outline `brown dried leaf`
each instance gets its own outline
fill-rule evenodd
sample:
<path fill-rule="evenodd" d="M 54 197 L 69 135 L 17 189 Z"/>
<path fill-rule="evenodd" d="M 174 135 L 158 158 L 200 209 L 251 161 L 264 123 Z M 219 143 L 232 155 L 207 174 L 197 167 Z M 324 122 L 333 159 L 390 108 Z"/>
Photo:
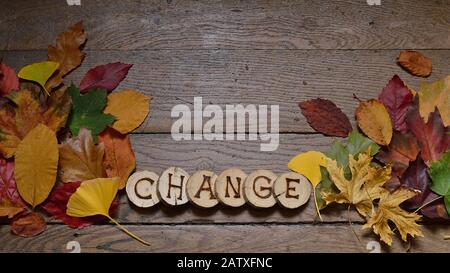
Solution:
<path fill-rule="evenodd" d="M 23 237 L 33 237 L 40 234 L 46 230 L 47 226 L 45 221 L 41 215 L 32 211 L 31 213 L 19 215 L 18 217 L 14 219 L 11 225 L 11 232 L 16 235 Z"/>
<path fill-rule="evenodd" d="M 398 64 L 403 68 L 413 75 L 423 77 L 427 77 L 431 74 L 432 70 L 432 60 L 426 57 L 420 53 L 416 51 L 411 51 L 405 50 L 400 53 L 397 59 Z"/>

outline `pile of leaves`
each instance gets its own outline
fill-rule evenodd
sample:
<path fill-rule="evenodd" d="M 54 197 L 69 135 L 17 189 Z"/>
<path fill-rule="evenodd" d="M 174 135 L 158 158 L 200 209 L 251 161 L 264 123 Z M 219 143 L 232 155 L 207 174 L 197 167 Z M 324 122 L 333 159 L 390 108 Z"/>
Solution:
<path fill-rule="evenodd" d="M 82 228 L 108 219 L 114 221 L 109 215 L 116 211 L 119 204 L 116 198 L 117 192 L 125 187 L 128 177 L 135 168 L 135 158 L 128 134 L 140 126 L 148 115 L 150 98 L 134 90 L 113 91 L 126 76 L 132 65 L 124 64 L 120 62 L 97 66 L 88 71 L 78 86 L 72 84 L 67 87 L 63 82 L 63 78 L 80 65 L 85 57 L 82 48 L 87 38 L 81 21 L 59 34 L 55 45 L 48 48 L 48 60 L 23 67 L 17 75 L 13 69 L 1 62 L 0 66 L 0 217 L 8 218 L 11 223 L 11 231 L 19 236 L 28 237 L 38 235 L 46 229 L 46 222 L 42 214 L 43 211 L 73 228 Z"/>
<path fill-rule="evenodd" d="M 302 112 L 313 129 L 325 135 L 346 138 L 343 142 L 336 139 L 326 153 L 314 151 L 299 154 L 287 164 L 290 169 L 306 176 L 315 188 L 315 202 L 320 217 L 319 210 L 333 203 L 346 204 L 355 208 L 367 221 L 363 228 L 371 228 L 386 244 L 391 245 L 394 231 L 398 231 L 405 242 L 409 236 L 423 236 L 418 221 L 423 216 L 428 219 L 445 221 L 450 219 L 450 76 L 430 84 L 423 81 L 418 92 L 411 89 L 395 74 L 382 90 L 377 99 L 360 101 L 355 113 L 358 128 L 353 129 L 349 118 L 331 101 L 319 98 L 298 103 Z M 415 76 L 428 76 L 431 72 L 431 61 L 417 52 L 405 51 L 400 54 L 398 63 Z"/>

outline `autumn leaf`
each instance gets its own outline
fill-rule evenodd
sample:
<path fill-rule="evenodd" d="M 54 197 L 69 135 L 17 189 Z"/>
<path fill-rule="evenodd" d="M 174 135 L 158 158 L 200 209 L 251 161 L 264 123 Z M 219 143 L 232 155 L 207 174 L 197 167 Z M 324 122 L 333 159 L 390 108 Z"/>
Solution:
<path fill-rule="evenodd" d="M 400 54 L 397 59 L 398 64 L 407 71 L 413 75 L 423 77 L 427 77 L 431 74 L 432 70 L 432 60 L 426 57 L 419 52 L 415 51 L 403 50 Z"/>
<path fill-rule="evenodd" d="M 69 126 L 71 131 L 74 136 L 77 136 L 81 128 L 85 128 L 91 131 L 94 143 L 97 143 L 97 137 L 99 133 L 106 129 L 106 127 L 114 122 L 115 118 L 111 115 L 102 113 L 104 108 L 105 108 L 107 100 L 107 95 L 106 90 L 93 90 L 81 96 L 78 88 L 73 85 L 69 87 L 68 91 L 73 103 L 73 109 L 69 121 Z"/>
<path fill-rule="evenodd" d="M 379 96 L 379 100 L 386 108 L 389 114 L 394 129 L 403 133 L 406 133 L 408 130 L 406 122 L 406 114 L 412 104 L 413 100 L 413 94 L 400 78 L 398 75 L 394 75 L 394 76 L 383 89 Z"/>
<path fill-rule="evenodd" d="M 59 176 L 62 182 L 66 183 L 76 181 L 83 181 L 98 178 L 105 177 L 105 173 L 103 168 L 104 144 L 101 143 L 97 145 L 94 144 L 90 131 L 84 128 L 82 128 L 79 133 L 77 138 L 71 138 L 66 140 L 60 144 L 59 149 L 60 158 L 59 163 Z"/>
<path fill-rule="evenodd" d="M 302 114 L 306 117 L 308 122 L 313 129 L 325 135 L 331 136 L 342 137 L 347 137 L 350 132 L 352 128 L 351 124 L 347 116 L 332 102 L 328 100 L 320 98 L 316 99 L 305 101 L 298 104 L 302 111 Z"/>
<path fill-rule="evenodd" d="M 416 222 L 421 218 L 418 214 L 405 211 L 399 207 L 401 203 L 413 197 L 416 193 L 407 189 L 401 188 L 392 193 L 386 190 L 381 194 L 377 211 L 371 216 L 363 227 L 362 229 L 373 228 L 375 234 L 379 235 L 381 240 L 390 246 L 392 243 L 392 236 L 393 232 L 388 223 L 392 222 L 396 227 L 404 241 L 407 241 L 407 236 L 410 235 L 413 237 L 418 236 L 423 237 L 420 227 Z"/>
<path fill-rule="evenodd" d="M 111 63 L 104 65 L 97 66 L 89 70 L 86 74 L 81 81 L 80 85 L 80 89 L 81 93 L 85 93 L 89 90 L 96 89 L 104 89 L 110 92 L 115 89 L 126 76 L 129 70 L 133 65 L 117 62 L 115 63 Z"/>
<path fill-rule="evenodd" d="M 423 203 L 427 205 L 422 208 L 421 211 L 422 215 L 430 219 L 437 220 L 450 220 L 450 216 L 447 212 L 446 207 L 444 201 L 441 196 L 438 195 L 431 191 L 429 191 L 429 193 L 426 197 Z"/>
<path fill-rule="evenodd" d="M 53 131 L 43 124 L 39 124 L 24 138 L 17 148 L 15 159 L 15 176 L 19 193 L 24 200 L 34 208 L 41 203 L 47 198 L 55 183 L 58 163 L 58 148 L 57 139 L 54 131 Z"/>
<path fill-rule="evenodd" d="M 414 136 L 410 133 L 402 134 L 395 131 L 391 142 L 388 146 L 383 148 L 377 155 L 377 159 L 386 164 L 391 164 L 392 168 L 392 176 L 389 182 L 390 187 L 397 187 L 400 183 L 400 178 L 408 167 L 411 161 L 415 161 L 419 153 L 420 149 Z"/>
<path fill-rule="evenodd" d="M 425 120 L 423 121 L 428 122 L 429 115 L 434 112 L 436 108 L 439 110 L 444 126 L 450 126 L 450 76 L 447 77 L 439 81 L 429 84 L 422 82 L 420 89 L 418 93 L 419 101 L 419 108 L 420 116 Z"/>
<path fill-rule="evenodd" d="M 384 105 L 377 101 L 372 99 L 365 102 L 361 102 L 359 106 L 356 111 L 356 116 L 358 125 L 363 132 L 371 139 L 375 142 L 380 145 L 388 145 L 390 142 L 392 137 L 393 131 L 391 120 L 389 115 Z"/>
<path fill-rule="evenodd" d="M 25 209 L 23 206 L 19 206 L 11 202 L 8 198 L 4 197 L 0 199 L 0 217 L 7 217 L 10 219 L 14 217 L 16 215 L 20 213 Z"/>
<path fill-rule="evenodd" d="M 443 155 L 441 159 L 432 163 L 430 167 L 429 172 L 432 181 L 431 184 L 431 190 L 436 193 L 444 197 L 444 202 L 448 215 L 450 215 L 450 151 Z"/>
<path fill-rule="evenodd" d="M 147 116 L 149 112 L 149 106 L 150 98 L 139 92 L 132 90 L 123 90 L 123 91 L 114 93 L 109 95 L 107 105 L 105 109 L 104 108 L 104 113 L 110 114 L 116 118 L 116 120 L 113 124 L 112 127 L 118 131 L 123 134 L 129 133 L 135 129 L 144 121 Z"/>
<path fill-rule="evenodd" d="M 46 92 L 48 96 L 50 91 L 44 86 L 48 80 L 59 67 L 59 62 L 47 61 L 45 62 L 35 63 L 24 67 L 19 71 L 18 76 L 23 79 L 35 82 L 39 84 L 43 88 L 45 92 Z"/>
<path fill-rule="evenodd" d="M 351 178 L 347 179 L 344 175 L 344 170 L 338 166 L 335 160 L 328 159 L 327 161 L 326 168 L 332 181 L 339 191 L 338 193 L 322 193 L 323 197 L 327 204 L 327 205 L 334 202 L 341 204 L 350 204 L 354 205 L 360 214 L 364 216 L 370 215 L 373 209 L 373 200 L 378 199 L 384 190 L 382 187 L 389 178 L 391 173 L 390 167 L 378 168 L 371 166 L 372 157 L 364 153 L 361 153 L 356 160 L 352 155 L 349 155 L 349 165 L 351 173 Z"/>
<path fill-rule="evenodd" d="M 430 165 L 430 162 L 439 160 L 442 154 L 450 148 L 450 127 L 444 127 L 440 115 L 438 111 L 431 113 L 426 124 L 419 114 L 417 99 L 407 115 L 407 123 L 410 130 L 417 140 L 421 150 L 421 154 L 426 163 Z"/>
<path fill-rule="evenodd" d="M 115 220 L 109 215 L 109 209 L 118 191 L 120 182 L 118 178 L 98 178 L 92 180 L 84 181 L 78 189 L 71 196 L 67 205 L 67 215 L 74 217 L 85 217 L 97 215 L 102 215 L 108 218 L 120 228 L 124 232 L 140 242 L 147 245 L 151 245 L 149 243 L 141 239 L 129 231 Z"/>
<path fill-rule="evenodd" d="M 415 161 L 411 162 L 403 174 L 400 179 L 400 184 L 401 186 L 415 191 L 417 194 L 413 197 L 403 202 L 402 207 L 403 207 L 409 210 L 414 210 L 420 207 L 424 204 L 424 201 L 429 194 L 430 190 L 429 186 L 430 180 L 428 173 L 428 168 L 423 160 L 419 155 Z"/>
<path fill-rule="evenodd" d="M 22 207 L 25 206 L 23 201 L 18 192 L 14 175 L 14 163 L 12 160 L 8 160 L 0 157 L 0 202 L 4 198 L 8 199 L 14 204 Z"/>
<path fill-rule="evenodd" d="M 58 87 L 62 82 L 64 76 L 80 65 L 85 56 L 85 54 L 79 48 L 85 43 L 87 36 L 84 32 L 82 21 L 80 21 L 70 27 L 64 32 L 60 33 L 57 38 L 56 46 L 48 46 L 48 60 L 59 63 L 60 65 L 58 71 L 50 79 L 45 86 L 45 89 L 50 92 L 53 88 Z"/>
<path fill-rule="evenodd" d="M 109 218 L 99 215 L 81 218 L 69 216 L 66 214 L 67 204 L 69 199 L 72 195 L 78 188 L 81 184 L 81 182 L 74 182 L 70 183 L 67 183 L 60 186 L 51 194 L 46 202 L 41 206 L 46 212 L 60 220 L 67 225 L 72 228 L 82 228 L 86 227 L 103 222 Z M 109 211 L 110 215 L 116 212 L 118 208 L 119 204 L 117 197 L 112 203 Z"/>
<path fill-rule="evenodd" d="M 47 227 L 45 220 L 43 219 L 41 215 L 35 212 L 29 212 L 18 217 L 14 219 L 11 225 L 11 232 L 16 235 L 23 237 L 33 237 L 38 235 L 45 231 Z"/>
<path fill-rule="evenodd" d="M 350 154 L 355 156 L 361 153 L 369 151 L 369 155 L 372 156 L 376 155 L 378 152 L 380 147 L 370 139 L 364 136 L 355 128 L 349 135 L 348 140 L 348 144 L 347 142 L 346 148 Z"/>
<path fill-rule="evenodd" d="M 107 128 L 104 132 L 99 135 L 99 143 L 103 143 L 105 148 L 105 154 L 103 163 L 106 173 L 108 177 L 120 177 L 120 182 L 119 189 L 123 189 L 126 185 L 127 182 L 130 175 L 136 167 L 136 161 L 134 153 L 131 146 L 130 140 L 128 135 L 123 135 L 111 128 Z"/>
<path fill-rule="evenodd" d="M 5 157 L 9 158 L 13 156 L 17 147 L 22 139 L 34 128 L 41 123 L 45 125 L 56 133 L 60 128 L 65 126 L 71 107 L 71 101 L 70 97 L 65 90 L 59 90 L 51 94 L 44 104 L 40 103 L 39 97 L 39 93 L 27 90 L 21 90 L 17 92 L 11 92 L 7 97 L 16 105 L 5 104 L 0 110 L 0 151 Z"/>
<path fill-rule="evenodd" d="M 14 70 L 10 67 L 5 64 L 1 63 L 0 64 L 0 95 L 4 96 L 9 94 L 10 92 L 15 90 L 19 90 L 19 80 Z"/>

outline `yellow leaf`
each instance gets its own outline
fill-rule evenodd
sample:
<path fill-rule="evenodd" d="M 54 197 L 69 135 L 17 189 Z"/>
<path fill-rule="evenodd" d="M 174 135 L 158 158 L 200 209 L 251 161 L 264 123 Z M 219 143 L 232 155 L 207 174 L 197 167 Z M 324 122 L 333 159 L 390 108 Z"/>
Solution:
<path fill-rule="evenodd" d="M 108 100 L 106 108 L 104 109 L 104 113 L 108 113 L 117 118 L 112 127 L 123 134 L 127 134 L 137 128 L 145 119 L 149 112 L 149 108 L 150 98 L 139 92 L 132 90 L 122 90 L 124 91 L 112 93 L 108 96 Z"/>
<path fill-rule="evenodd" d="M 58 163 L 58 148 L 57 139 L 54 131 L 53 131 L 43 124 L 39 124 L 27 134 L 18 146 L 15 155 L 15 176 L 18 190 L 22 198 L 28 203 L 34 207 L 46 200 L 55 183 Z"/>
<path fill-rule="evenodd" d="M 359 106 L 356 111 L 356 116 L 358 125 L 365 134 L 375 142 L 380 145 L 384 145 L 385 146 L 389 144 L 392 138 L 393 130 L 391 120 L 389 114 L 386 109 L 385 106 L 376 100 L 372 99 L 365 102 L 361 102 Z"/>
<path fill-rule="evenodd" d="M 322 219 L 320 212 L 317 201 L 316 191 L 315 189 L 320 182 L 321 182 L 322 178 L 320 170 L 320 166 L 326 166 L 327 161 L 327 157 L 323 153 L 315 151 L 310 151 L 308 152 L 302 153 L 298 155 L 291 159 L 291 160 L 288 164 L 288 168 L 295 172 L 303 175 L 309 180 L 312 185 L 314 189 L 313 192 L 314 194 L 315 206 L 318 215 L 321 221 Z"/>
<path fill-rule="evenodd" d="M 82 182 L 80 186 L 72 195 L 69 200 L 67 206 L 66 214 L 73 217 L 85 217 L 97 215 L 102 215 L 108 218 L 127 234 L 139 241 L 149 246 L 149 243 L 141 239 L 129 231 L 115 220 L 109 215 L 109 209 L 118 191 L 120 180 L 116 176 L 115 178 L 98 178 Z"/>
<path fill-rule="evenodd" d="M 59 63 L 51 61 L 47 61 L 45 62 L 35 63 L 24 67 L 19 71 L 18 76 L 23 79 L 32 81 L 36 82 L 41 85 L 44 90 L 49 95 L 49 91 L 45 88 L 45 84 L 47 81 L 58 68 L 59 67 Z"/>
<path fill-rule="evenodd" d="M 323 192 L 323 197 L 327 204 L 335 202 L 342 204 L 353 204 L 361 215 L 366 216 L 372 212 L 373 208 L 373 200 L 378 199 L 384 190 L 383 185 L 390 179 L 391 171 L 390 166 L 382 168 L 378 168 L 371 166 L 372 157 L 369 155 L 361 152 L 355 160 L 353 155 L 349 155 L 349 166 L 351 173 L 351 179 L 349 180 L 345 178 L 343 168 L 338 167 L 337 162 L 334 160 L 328 159 L 326 165 L 330 178 L 339 191 L 339 193 L 335 193 Z"/>
<path fill-rule="evenodd" d="M 419 228 L 420 227 L 416 222 L 422 217 L 415 213 L 410 213 L 400 208 L 399 205 L 403 202 L 415 196 L 417 193 L 404 188 L 398 188 L 395 192 L 391 193 L 385 189 L 380 197 L 377 212 L 372 215 L 362 229 L 373 227 L 374 232 L 380 236 L 381 240 L 390 246 L 392 243 L 392 236 L 393 232 L 389 226 L 389 222 L 392 222 L 396 227 L 404 241 L 407 241 L 408 234 L 412 236 L 412 237 L 417 236 L 423 237 L 423 235 Z"/>
<path fill-rule="evenodd" d="M 304 175 L 310 182 L 314 188 L 320 183 L 322 179 L 320 170 L 320 166 L 326 166 L 327 161 L 327 157 L 323 153 L 315 151 L 311 151 L 303 153 L 298 155 L 291 159 L 291 160 L 288 164 L 288 168 L 297 173 Z"/>
<path fill-rule="evenodd" d="M 450 126 L 450 76 L 431 84 L 427 84 L 426 82 L 422 82 L 419 93 L 418 92 L 419 100 L 419 111 L 421 116 L 425 122 L 428 122 L 429 114 L 435 111 L 436 106 L 440 113 L 444 126 Z"/>

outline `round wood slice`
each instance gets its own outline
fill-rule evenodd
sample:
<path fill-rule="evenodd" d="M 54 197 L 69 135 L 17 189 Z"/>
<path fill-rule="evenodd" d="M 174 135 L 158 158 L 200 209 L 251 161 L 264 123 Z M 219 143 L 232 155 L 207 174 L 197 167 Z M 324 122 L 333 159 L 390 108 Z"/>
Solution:
<path fill-rule="evenodd" d="M 159 197 L 157 193 L 157 186 L 159 177 L 156 173 L 148 171 L 135 172 L 135 173 L 129 177 L 126 187 L 126 192 L 129 199 L 133 204 L 139 207 L 146 208 L 151 207 L 160 202 Z"/>
<path fill-rule="evenodd" d="M 273 193 L 273 185 L 277 177 L 272 171 L 266 170 L 256 170 L 249 175 L 246 179 L 244 186 L 244 196 L 248 203 L 255 207 L 260 208 L 268 208 L 274 206 L 276 203 L 276 199 Z"/>
<path fill-rule="evenodd" d="M 247 175 L 241 170 L 236 168 L 232 168 L 224 171 L 218 176 L 215 185 L 215 194 L 219 201 L 225 205 L 233 207 L 239 207 L 245 204 L 246 201 L 244 197 L 244 185 Z"/>
<path fill-rule="evenodd" d="M 304 176 L 297 173 L 292 172 L 288 172 L 281 175 L 277 178 L 275 182 L 273 187 L 275 196 L 277 201 L 284 207 L 288 208 L 293 209 L 297 208 L 303 205 L 309 200 L 311 193 L 312 188 L 308 180 Z"/>
<path fill-rule="evenodd" d="M 161 200 L 165 203 L 169 205 L 175 206 L 184 204 L 188 202 L 188 199 L 186 193 L 186 186 L 189 179 L 189 174 L 181 168 L 177 167 L 170 167 L 164 171 L 161 175 L 159 179 L 158 186 L 158 193 Z"/>
<path fill-rule="evenodd" d="M 190 201 L 194 204 L 200 207 L 205 208 L 210 208 L 216 206 L 219 202 L 216 197 L 214 191 L 217 175 L 210 171 L 205 170 L 201 170 L 196 172 L 192 175 L 190 177 L 187 184 L 187 196 Z"/>

